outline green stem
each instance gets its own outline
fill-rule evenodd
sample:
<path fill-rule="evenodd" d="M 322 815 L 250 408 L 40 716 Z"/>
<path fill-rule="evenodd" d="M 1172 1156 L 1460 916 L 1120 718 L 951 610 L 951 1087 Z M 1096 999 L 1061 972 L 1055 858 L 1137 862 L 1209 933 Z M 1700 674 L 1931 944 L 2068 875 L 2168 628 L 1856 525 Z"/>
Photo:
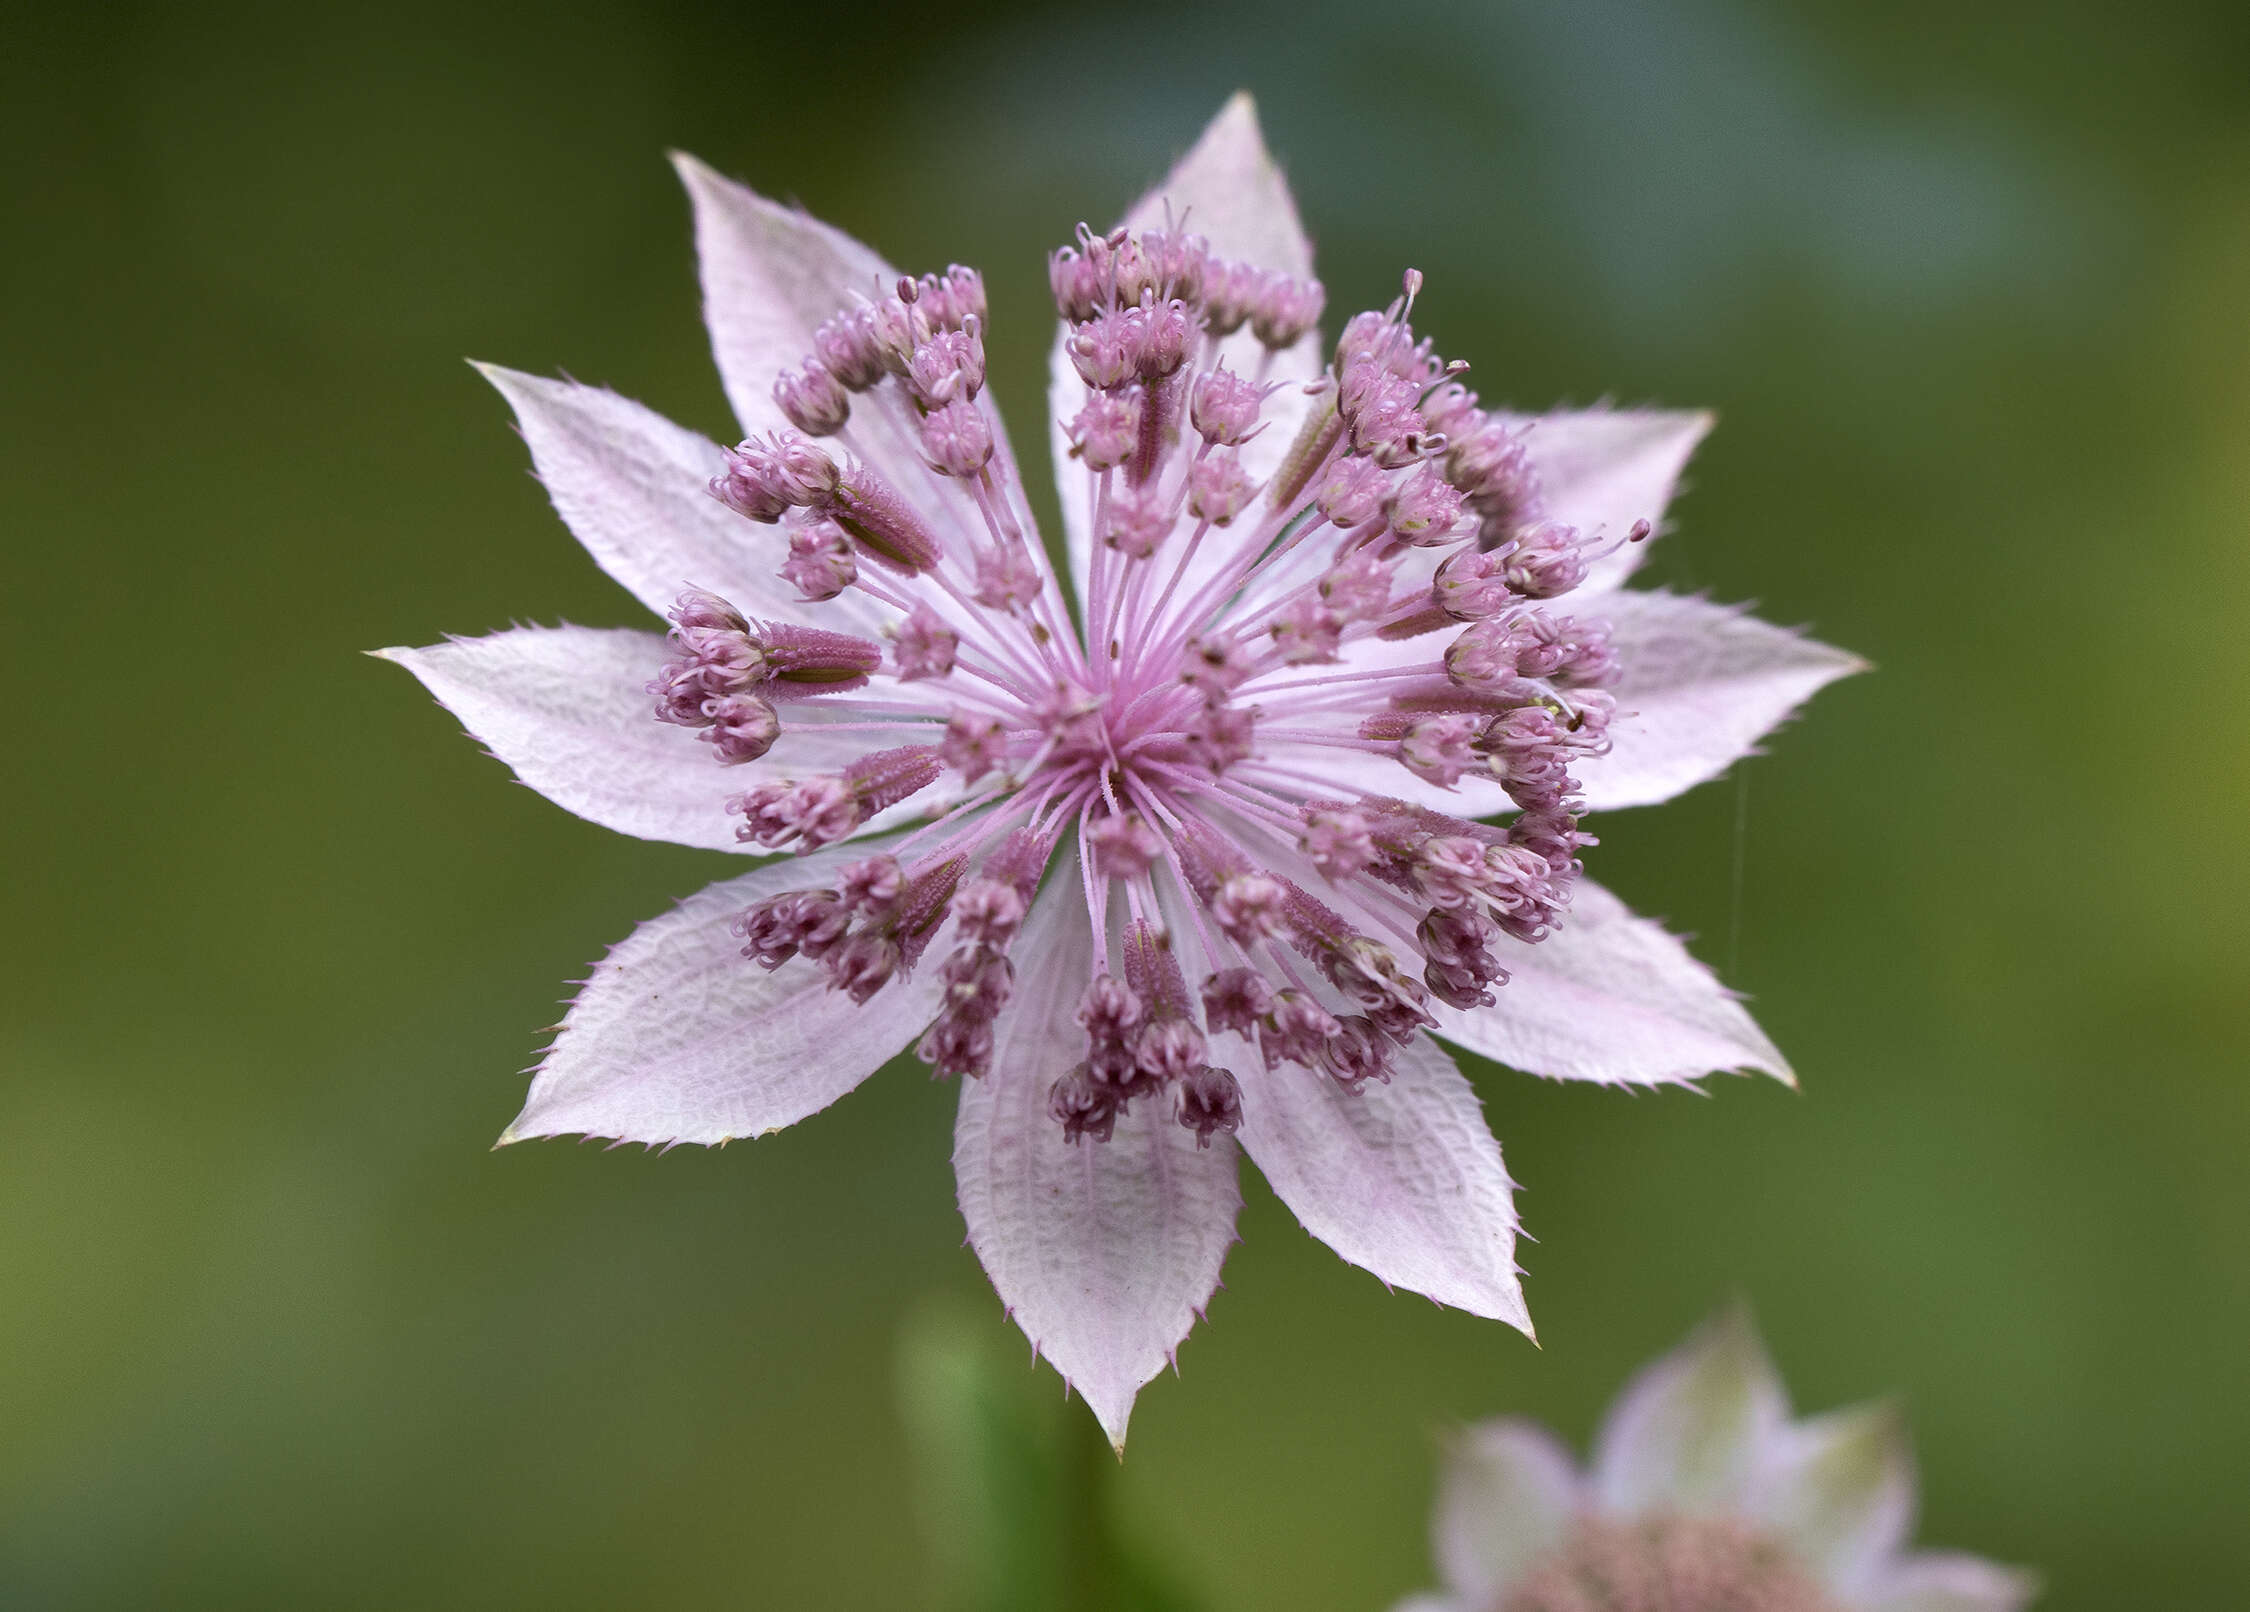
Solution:
<path fill-rule="evenodd" d="M 1111 1612 L 1116 1605 L 1115 1566 L 1110 1549 L 1109 1487 L 1119 1460 L 1094 1418 L 1079 1404 L 1072 1404 L 1065 1418 L 1068 1425 L 1062 1464 L 1062 1518 L 1064 1533 L 1063 1587 L 1069 1612 Z"/>

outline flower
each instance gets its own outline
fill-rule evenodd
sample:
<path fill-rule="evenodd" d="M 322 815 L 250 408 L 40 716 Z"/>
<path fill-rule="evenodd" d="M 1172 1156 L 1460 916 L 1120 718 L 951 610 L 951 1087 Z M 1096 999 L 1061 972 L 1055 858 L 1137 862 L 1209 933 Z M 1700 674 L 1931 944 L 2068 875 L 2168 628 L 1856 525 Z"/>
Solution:
<path fill-rule="evenodd" d="M 1852 658 L 1703 599 L 1622 590 L 1708 417 L 1601 409 L 1530 417 L 1486 409 L 1409 323 L 1420 276 L 1325 346 L 1309 247 L 1244 96 L 1118 228 L 1056 251 L 1052 423 L 1070 581 L 1050 561 L 986 378 L 984 282 L 969 268 L 902 278 L 859 243 L 685 159 L 717 367 L 747 436 L 728 451 L 610 392 L 491 367 L 565 524 L 671 633 L 558 627 L 390 651 L 524 781 L 580 816 L 630 834 L 729 851 L 789 851 L 645 924 L 593 969 L 502 1141 L 577 1133 L 666 1145 L 762 1135 L 827 1107 L 905 1046 L 962 1085 L 954 1158 L 968 1236 L 1008 1309 L 1122 1443 L 1131 1404 L 1208 1302 L 1235 1230 L 1239 1144 L 1312 1233 L 1387 1282 L 1526 1329 L 1509 1178 L 1471 1087 L 1431 1036 L 1545 1076 L 1641 1085 L 1786 1064 L 1737 1003 L 1676 941 L 1579 877 L 1583 810 L 1658 801 L 1719 773 Z"/>
<path fill-rule="evenodd" d="M 1450 1443 L 1433 1525 L 1433 1549 L 1447 1593 L 1409 1598 L 1396 1612 L 1979 1612 L 2014 1612 L 2036 1593 L 2032 1575 L 1966 1555 L 1906 1551 L 1916 1501 L 1913 1462 L 1895 1408 L 1878 1403 L 1791 1422 L 1784 1390 L 1744 1308 L 1725 1311 L 1630 1382 L 1608 1413 L 1589 1470 L 1581 1474 L 1566 1448 L 1535 1423 L 1501 1418 L 1464 1429 Z"/>

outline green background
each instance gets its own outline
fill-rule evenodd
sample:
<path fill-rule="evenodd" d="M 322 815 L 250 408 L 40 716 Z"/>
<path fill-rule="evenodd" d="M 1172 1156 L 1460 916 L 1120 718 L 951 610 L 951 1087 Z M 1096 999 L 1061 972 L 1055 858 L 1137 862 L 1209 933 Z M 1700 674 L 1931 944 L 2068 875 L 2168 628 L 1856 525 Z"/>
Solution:
<path fill-rule="evenodd" d="M 38 1607 L 884 1607 L 932 1604 L 896 1340 L 931 1305 L 989 1337 L 1047 1402 L 962 1242 L 948 1171 L 950 1093 L 903 1064 L 790 1134 L 709 1154 L 546 1144 L 489 1154 L 566 979 L 728 860 L 609 835 L 510 783 L 407 678 L 357 651 L 528 621 L 637 619 L 552 517 L 474 356 L 611 384 L 715 435 L 728 424 L 700 339 L 685 206 L 660 156 L 672 144 L 810 206 L 912 268 L 978 262 L 993 287 L 995 384 L 1032 442 L 1048 328 L 1041 253 L 1081 218 L 1112 218 L 1239 84 L 1256 91 L 1343 310 L 1385 299 L 1408 262 L 1430 277 L 1420 319 L 1496 399 L 1708 403 L 1722 415 L 1651 573 L 1809 625 L 1880 667 L 1831 691 L 1730 781 L 1599 824 L 1596 876 L 1700 939 L 1804 1076 L 1638 1098 L 1475 1071 L 1517 1177 L 1540 1348 L 1343 1267 L 1255 1183 L 1212 1317 L 1142 1400 L 1116 1493 L 1126 1527 L 1171 1577 L 1226 1607 L 1374 1608 L 1423 1583 L 1432 1434 L 1462 1417 L 1524 1411 L 1581 1441 L 1621 1377 L 1736 1290 L 1752 1298 L 1801 1406 L 1902 1393 L 1926 1472 L 1923 1539 L 2042 1567 L 2054 1609 L 2250 1604 L 2249 1178 L 2250 882 L 2250 25 L 2240 4 L 1591 0 L 1566 6 L 1078 8 L 385 5 L 11 8 L 0 58 L 0 516 L 6 889 L 0 981 L 0 1605 Z"/>

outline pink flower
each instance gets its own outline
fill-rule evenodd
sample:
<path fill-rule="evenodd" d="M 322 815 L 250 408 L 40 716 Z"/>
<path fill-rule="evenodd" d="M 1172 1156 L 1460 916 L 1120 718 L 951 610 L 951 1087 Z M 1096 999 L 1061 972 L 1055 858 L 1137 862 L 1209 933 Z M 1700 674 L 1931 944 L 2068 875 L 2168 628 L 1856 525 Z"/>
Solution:
<path fill-rule="evenodd" d="M 1676 941 L 1579 877 L 1583 811 L 1659 801 L 1718 774 L 1853 658 L 1698 598 L 1622 590 L 1707 416 L 1599 410 L 1532 417 L 1483 410 L 1410 323 L 1414 289 L 1323 344 L 1309 247 L 1244 96 L 1121 226 L 1058 252 L 1050 436 L 1061 486 L 1067 582 L 1034 524 L 1014 451 L 984 380 L 985 289 L 969 269 L 906 279 L 838 232 L 679 159 L 692 198 L 716 360 L 747 437 L 728 451 L 609 392 L 493 368 L 564 522 L 674 634 L 561 627 L 393 651 L 519 777 L 570 810 L 621 832 L 721 850 L 793 849 L 647 923 L 593 970 L 503 1140 L 580 1133 L 665 1145 L 763 1135 L 827 1106 L 908 1045 L 963 1086 L 953 1154 L 970 1238 L 1008 1309 L 1122 1443 L 1131 1404 L 1207 1304 L 1235 1230 L 1239 1146 L 1313 1234 L 1387 1282 L 1529 1330 L 1515 1265 L 1511 1183 L 1473 1090 L 1435 1038 L 1537 1074 L 1631 1086 L 1786 1065 L 1737 1003 Z M 875 845 L 898 866 L 893 899 L 847 899 L 842 886 Z"/>
<path fill-rule="evenodd" d="M 2033 1575 L 1963 1554 L 1909 1551 L 1917 1481 L 1896 1408 L 1875 1403 L 1792 1422 L 1784 1389 L 1746 1312 L 1726 1311 L 1634 1378 L 1612 1406 L 1585 1472 L 1543 1427 L 1510 1418 L 1465 1428 L 1450 1442 L 1431 1533 L 1446 1593 L 1410 1598 L 1395 1612 L 1576 1612 L 1583 1608 L 1664 1609 L 1668 1612 L 2018 1612 L 2036 1593 Z"/>

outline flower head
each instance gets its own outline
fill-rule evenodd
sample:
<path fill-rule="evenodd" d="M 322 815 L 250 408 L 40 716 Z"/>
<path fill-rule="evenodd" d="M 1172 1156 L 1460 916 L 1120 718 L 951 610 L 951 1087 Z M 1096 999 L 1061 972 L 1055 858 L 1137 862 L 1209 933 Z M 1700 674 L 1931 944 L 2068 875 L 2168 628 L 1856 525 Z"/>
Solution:
<path fill-rule="evenodd" d="M 1447 1591 L 1403 1602 L 1397 1612 L 1872 1612 L 2017 1612 L 2035 1593 L 2031 1575 L 1965 1555 L 1907 1551 L 1916 1494 L 1912 1460 L 1895 1409 L 1879 1403 L 1792 1422 L 1783 1388 L 1745 1311 L 1726 1311 L 1634 1379 L 1611 1408 L 1586 1472 L 1542 1427 L 1504 1418 L 1464 1429 L 1449 1446 L 1433 1528 L 1433 1547 Z"/>
<path fill-rule="evenodd" d="M 963 1087 L 953 1155 L 970 1239 L 1011 1312 L 1122 1441 L 1130 1405 L 1207 1303 L 1233 1235 L 1239 1145 L 1316 1236 L 1390 1283 L 1529 1329 L 1515 1267 L 1511 1185 L 1475 1095 L 1432 1035 L 1540 1074 L 1625 1084 L 1786 1066 L 1731 997 L 1674 941 L 1580 877 L 1586 810 L 1658 800 L 1718 773 L 1851 658 L 1698 599 L 1621 591 L 1706 417 L 1600 411 L 1530 417 L 1483 409 L 1412 321 L 1419 274 L 1324 344 L 1309 248 L 1246 98 L 1233 101 L 1169 178 L 1111 231 L 1082 228 L 1049 264 L 1058 314 L 1049 420 L 1065 520 L 1060 560 L 1037 528 L 985 372 L 985 288 L 973 270 L 902 276 L 857 243 L 685 160 L 719 371 L 746 435 L 722 449 L 610 393 L 496 369 L 560 514 L 604 566 L 673 627 L 669 645 L 643 632 L 558 628 L 394 652 L 529 784 L 620 831 L 731 851 L 790 851 L 648 923 L 594 969 L 504 1140 L 579 1132 L 666 1145 L 762 1134 L 825 1107 L 905 1046 Z"/>

